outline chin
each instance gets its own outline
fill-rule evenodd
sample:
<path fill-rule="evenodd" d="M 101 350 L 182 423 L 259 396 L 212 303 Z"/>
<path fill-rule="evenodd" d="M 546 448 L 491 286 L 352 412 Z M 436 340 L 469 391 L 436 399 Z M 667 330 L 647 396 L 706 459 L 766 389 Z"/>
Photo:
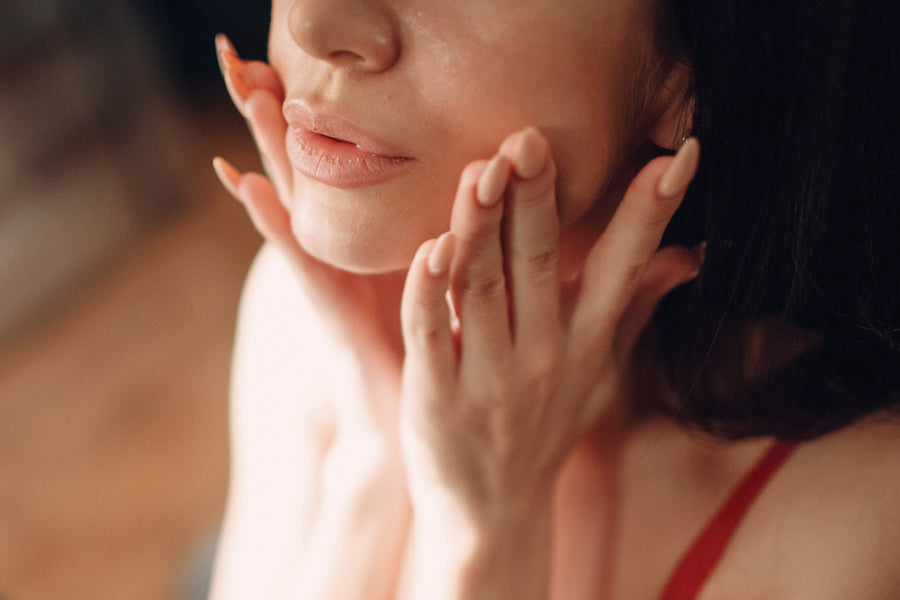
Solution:
<path fill-rule="evenodd" d="M 294 194 L 291 218 L 294 235 L 308 253 L 319 260 L 342 270 L 362 274 L 375 274 L 407 270 L 420 244 L 443 233 L 449 225 L 449 209 L 442 211 L 443 207 L 401 201 L 413 195 L 408 190 L 387 188 L 381 191 L 344 191 L 310 186 Z M 445 217 L 435 218 L 435 213 L 448 212 Z"/>
<path fill-rule="evenodd" d="M 338 269 L 353 273 L 370 275 L 394 272 L 407 269 L 418 247 L 427 237 L 420 241 L 397 239 L 397 235 L 378 235 L 378 228 L 361 226 L 353 227 L 316 226 L 311 224 L 309 220 L 294 219 L 292 225 L 295 236 L 305 251 L 315 258 Z"/>

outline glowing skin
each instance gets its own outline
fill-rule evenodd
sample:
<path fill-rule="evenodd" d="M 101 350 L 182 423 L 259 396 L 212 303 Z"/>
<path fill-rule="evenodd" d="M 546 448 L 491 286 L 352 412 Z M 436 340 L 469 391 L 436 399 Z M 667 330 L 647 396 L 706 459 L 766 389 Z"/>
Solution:
<path fill-rule="evenodd" d="M 667 70 L 650 51 L 651 0 L 275 0 L 271 57 L 275 67 L 239 60 L 223 37 L 218 41 L 226 81 L 260 148 L 268 175 L 242 174 L 219 158 L 214 167 L 267 241 L 245 286 L 236 344 L 232 409 L 233 473 L 212 598 L 273 598 L 399 600 L 529 600 L 657 597 L 685 548 L 768 442 L 713 443 L 664 419 L 630 419 L 633 347 L 660 298 L 698 273 L 703 253 L 671 246 L 658 250 L 659 240 L 700 160 L 699 142 L 687 140 L 677 155 L 638 165 L 636 149 L 648 139 L 664 145 L 676 139 L 688 68 Z M 900 426 L 882 421 L 878 432 L 858 426 L 804 446 L 749 514 L 701 597 L 895 598 L 897 533 L 872 514 L 894 515 L 900 500 L 896 479 Z"/>
<path fill-rule="evenodd" d="M 528 125 L 537 126 L 550 142 L 559 168 L 558 186 L 563 224 L 570 224 L 608 196 L 645 133 L 650 116 L 635 116 L 636 81 L 645 81 L 653 18 L 650 1 L 613 0 L 599 4 L 591 0 L 545 1 L 425 0 L 401 2 L 330 2 L 274 0 L 269 59 L 285 85 L 285 115 L 295 126 L 288 133 L 287 147 L 294 165 L 289 204 L 296 236 L 311 254 L 337 266 L 366 273 L 406 268 L 420 243 L 447 230 L 452 200 L 462 169 L 472 160 L 491 157 L 507 134 Z M 352 144 L 336 144 L 316 133 L 343 139 L 344 131 Z M 313 122 L 326 129 L 312 134 L 303 127 Z"/>
<path fill-rule="evenodd" d="M 656 251 L 663 228 L 681 197 L 661 197 L 657 185 L 672 158 L 652 160 L 634 179 L 637 149 L 669 114 L 670 87 L 648 76 L 651 15 L 648 4 L 575 2 L 564 5 L 418 2 L 275 0 L 271 42 L 271 65 L 239 62 L 224 39 L 219 39 L 224 75 L 236 104 L 248 120 L 270 176 L 242 175 L 220 159 L 215 166 L 224 184 L 244 203 L 256 227 L 292 266 L 302 294 L 248 282 L 266 301 L 288 300 L 283 310 L 264 310 L 268 318 L 301 321 L 292 335 L 279 326 L 262 336 L 287 342 L 237 351 L 236 372 L 279 386 L 278 402 L 308 406 L 310 414 L 295 423 L 306 428 L 282 439 L 304 439 L 310 446 L 279 454 L 298 461 L 282 477 L 305 491 L 265 529 L 240 503 L 230 513 L 221 564 L 243 564 L 240 548 L 257 547 L 251 540 L 278 540 L 284 550 L 269 551 L 273 561 L 295 559 L 300 569 L 271 566 L 277 577 L 244 578 L 244 565 L 219 590 L 260 582 L 310 598 L 392 598 L 397 578 L 410 582 L 413 600 L 545 598 L 551 581 L 563 582 L 554 597 L 571 597 L 569 580 L 592 586 L 594 580 L 549 572 L 566 563 L 551 555 L 551 498 L 561 463 L 591 423 L 620 403 L 620 368 L 659 297 L 697 272 L 698 260 L 687 248 Z M 251 497 L 258 512 L 270 502 L 246 473 L 237 475 L 232 498 Z M 487 450 L 471 461 L 469 435 L 496 416 L 503 427 L 488 426 Z M 688 168 L 665 187 L 683 191 L 697 164 L 696 146 L 685 144 Z M 540 455 L 511 466 L 503 450 L 524 443 Z M 284 375 L 265 372 L 284 348 L 291 363 Z M 235 431 L 236 448 L 259 448 L 257 434 Z M 258 406 L 260 386 L 252 384 L 234 402 Z M 506 512 L 510 496 L 522 499 L 513 520 L 491 518 Z M 560 534 L 558 549 L 584 546 L 576 535 Z M 244 335 L 270 330 L 245 318 Z M 449 291 L 458 317 L 454 324 L 444 298 Z M 532 425 L 548 426 L 536 445 Z M 428 406 L 457 407 L 435 415 Z M 310 376 L 334 372 L 334 382 Z M 447 596 L 434 596 L 433 581 Z M 513 576 L 523 567 L 529 579 Z"/>

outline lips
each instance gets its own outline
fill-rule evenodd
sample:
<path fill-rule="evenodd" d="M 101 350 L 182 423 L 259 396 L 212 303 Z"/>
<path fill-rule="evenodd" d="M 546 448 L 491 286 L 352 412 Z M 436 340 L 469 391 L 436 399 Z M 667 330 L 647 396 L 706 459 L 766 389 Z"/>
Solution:
<path fill-rule="evenodd" d="M 284 105 L 284 115 L 288 125 L 286 144 L 287 153 L 294 168 L 303 175 L 326 185 L 343 189 L 357 188 L 380 184 L 401 176 L 407 172 L 414 161 L 395 146 L 380 139 L 343 116 L 322 110 L 315 110 L 303 101 L 291 100 Z"/>

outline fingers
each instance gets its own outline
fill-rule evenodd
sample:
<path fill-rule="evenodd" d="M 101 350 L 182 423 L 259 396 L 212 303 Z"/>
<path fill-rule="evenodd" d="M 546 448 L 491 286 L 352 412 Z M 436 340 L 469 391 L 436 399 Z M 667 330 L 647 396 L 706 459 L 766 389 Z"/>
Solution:
<path fill-rule="evenodd" d="M 456 355 L 450 323 L 450 312 L 446 297 L 450 268 L 455 248 L 455 238 L 449 231 L 436 240 L 430 240 L 422 245 L 416 255 L 408 273 L 401 304 L 401 320 L 406 350 L 408 376 L 415 377 L 414 388 L 425 391 L 446 390 L 453 380 L 456 362 Z"/>
<path fill-rule="evenodd" d="M 244 115 L 243 101 L 249 94 L 250 89 L 243 76 L 244 70 L 244 63 L 239 57 L 227 36 L 223 34 L 218 34 L 215 39 L 216 49 L 220 70 L 233 103 L 238 110 Z"/>
<path fill-rule="evenodd" d="M 262 160 L 281 198 L 285 200 L 289 197 L 291 178 L 290 165 L 283 146 L 287 127 L 282 114 L 284 91 L 280 79 L 274 69 L 265 63 L 257 61 L 246 62 L 240 59 L 231 43 L 223 33 L 216 36 L 216 47 L 221 71 L 233 103 L 247 120 L 259 148 Z"/>
<path fill-rule="evenodd" d="M 274 69 L 266 63 L 259 61 L 248 61 L 244 63 L 245 69 L 243 76 L 248 87 L 252 90 L 264 90 L 270 94 L 276 99 L 279 105 L 283 104 L 285 97 L 285 93 L 280 78 Z"/>
<path fill-rule="evenodd" d="M 596 351 L 589 344 L 612 339 L 623 315 L 634 295 L 652 258 L 657 250 L 665 228 L 678 206 L 696 170 L 699 159 L 699 143 L 694 138 L 687 140 L 675 157 L 661 157 L 652 161 L 635 177 L 611 221 L 587 257 L 584 268 L 582 295 L 576 307 L 571 324 L 572 331 L 596 331 L 589 341 L 586 336 L 570 338 L 588 346 L 575 349 L 583 357 Z"/>
<path fill-rule="evenodd" d="M 297 245 L 291 229 L 290 216 L 279 200 L 277 192 L 269 181 L 261 175 L 253 173 L 242 175 L 229 163 L 221 157 L 216 157 L 213 161 L 214 169 L 223 186 L 244 205 L 254 225 L 264 238 L 284 249 Z"/>
<path fill-rule="evenodd" d="M 501 150 L 501 155 L 507 155 L 514 171 L 507 188 L 504 221 L 505 258 L 511 302 L 513 333 L 516 345 L 527 349 L 551 341 L 559 330 L 559 307 L 560 287 L 558 266 L 559 260 L 559 225 L 555 194 L 555 165 L 550 156 L 549 145 L 536 128 L 529 128 L 510 137 Z"/>
<path fill-rule="evenodd" d="M 252 90 L 258 89 L 267 90 L 280 104 L 284 99 L 284 90 L 280 79 L 274 69 L 267 64 L 259 61 L 243 61 L 240 57 L 228 38 L 223 34 L 218 34 L 215 39 L 217 55 L 221 72 L 232 100 L 242 115 L 246 116 L 244 107 L 244 103 Z"/>
<path fill-rule="evenodd" d="M 285 201 L 290 197 L 290 190 L 292 175 L 290 164 L 285 149 L 285 137 L 287 130 L 287 125 L 282 114 L 281 104 L 269 91 L 255 90 L 250 93 L 245 103 L 246 114 L 253 136 L 257 143 L 266 170 L 270 175 L 280 197 Z"/>
<path fill-rule="evenodd" d="M 511 344 L 507 306 L 507 293 L 500 230 L 500 225 L 503 214 L 503 203 L 498 201 L 509 173 L 509 164 L 502 159 L 491 163 L 480 161 L 471 164 L 463 171 L 454 204 L 451 221 L 451 230 L 456 239 L 456 254 L 452 267 L 450 285 L 453 301 L 461 326 L 461 361 L 474 365 L 495 364 L 507 354 Z M 478 184 L 481 179 L 482 200 L 478 194 Z"/>
<path fill-rule="evenodd" d="M 473 163 L 463 175 L 454 206 L 451 228 L 457 240 L 458 248 L 450 284 L 463 332 L 461 341 L 463 366 L 495 365 L 508 357 L 513 346 L 527 350 L 555 340 L 559 330 L 559 302 L 560 290 L 558 268 L 559 227 L 555 198 L 555 166 L 550 156 L 549 145 L 536 128 L 528 128 L 509 137 L 490 161 Z"/>
<path fill-rule="evenodd" d="M 695 278 L 698 274 L 703 262 L 703 245 L 693 249 L 677 246 L 669 246 L 660 250 L 653 256 L 633 297 L 623 316 L 618 331 L 618 348 L 626 355 L 630 353 L 641 333 L 648 323 L 660 301 L 673 289 Z"/>
<path fill-rule="evenodd" d="M 242 175 L 229 163 L 220 157 L 216 157 L 213 162 L 214 169 L 221 182 L 232 195 L 244 205 L 254 225 L 266 241 L 270 242 L 289 258 L 292 266 L 304 275 L 315 274 L 316 269 L 321 269 L 321 265 L 306 253 L 295 238 L 292 228 L 290 215 L 281 203 L 277 192 L 268 179 L 258 173 L 249 173 Z"/>

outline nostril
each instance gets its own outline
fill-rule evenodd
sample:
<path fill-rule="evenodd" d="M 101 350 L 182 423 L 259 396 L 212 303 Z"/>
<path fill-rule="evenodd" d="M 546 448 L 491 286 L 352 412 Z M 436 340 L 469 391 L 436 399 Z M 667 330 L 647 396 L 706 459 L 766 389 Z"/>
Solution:
<path fill-rule="evenodd" d="M 290 8 L 289 23 L 291 34 L 297 44 L 309 55 L 335 65 L 370 71 L 381 71 L 390 68 L 398 59 L 400 50 L 393 20 L 387 8 L 353 0 L 333 0 L 326 2 L 319 0 L 295 0 Z"/>
<path fill-rule="evenodd" d="M 335 64 L 358 65 L 366 63 L 366 58 L 354 52 L 343 50 L 339 50 L 331 53 L 326 60 Z"/>

